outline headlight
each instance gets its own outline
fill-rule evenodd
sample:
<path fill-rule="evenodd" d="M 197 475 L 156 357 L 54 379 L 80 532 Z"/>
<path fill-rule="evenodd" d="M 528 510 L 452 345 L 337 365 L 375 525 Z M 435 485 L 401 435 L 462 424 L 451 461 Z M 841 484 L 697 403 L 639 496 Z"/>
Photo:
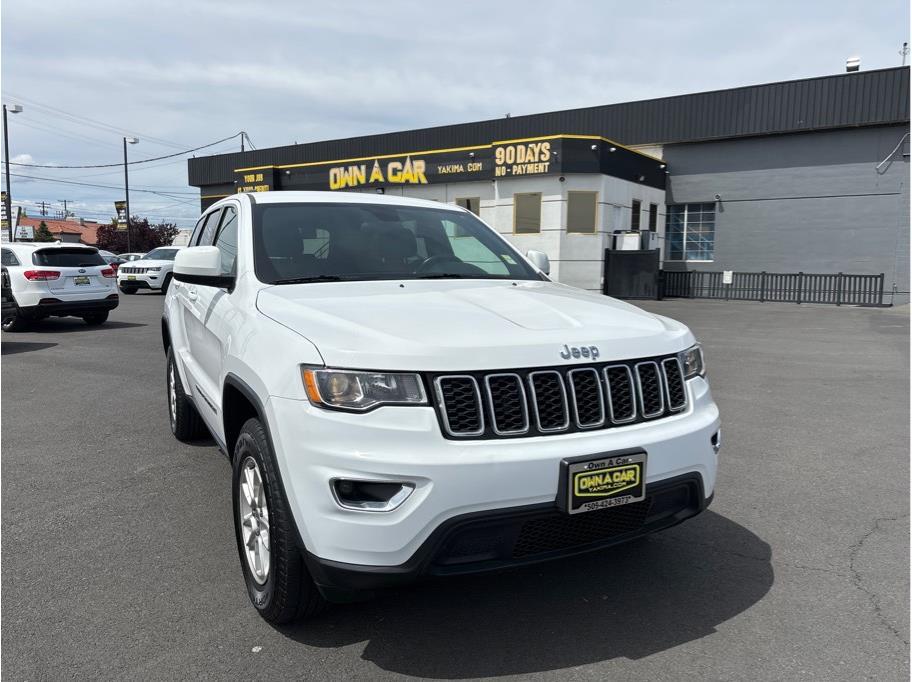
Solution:
<path fill-rule="evenodd" d="M 356 411 L 364 411 L 382 405 L 427 404 L 427 399 L 420 376 L 413 373 L 390 373 L 327 369 L 302 368 L 302 374 L 307 396 L 314 405 Z"/>
<path fill-rule="evenodd" d="M 705 376 L 705 369 L 702 348 L 699 343 L 677 354 L 683 370 L 685 380 L 693 378 L 697 376 Z"/>
<path fill-rule="evenodd" d="M 151 267 L 146 269 L 148 270 L 146 271 L 153 272 L 157 272 L 161 271 L 162 268 L 160 267 Z"/>

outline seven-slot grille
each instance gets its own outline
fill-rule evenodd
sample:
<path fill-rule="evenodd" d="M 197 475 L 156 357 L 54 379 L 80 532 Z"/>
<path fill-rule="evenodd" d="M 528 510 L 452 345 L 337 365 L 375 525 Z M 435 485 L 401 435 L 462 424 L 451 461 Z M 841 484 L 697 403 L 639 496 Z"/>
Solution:
<path fill-rule="evenodd" d="M 120 272 L 127 274 L 143 274 L 150 270 L 146 267 L 121 266 L 119 269 L 119 273 Z"/>
<path fill-rule="evenodd" d="M 659 418 L 684 410 L 687 405 L 687 393 L 682 368 L 676 355 L 659 358 L 586 366 L 433 376 L 436 403 L 445 435 L 454 438 L 491 438 L 545 435 L 604 428 Z"/>

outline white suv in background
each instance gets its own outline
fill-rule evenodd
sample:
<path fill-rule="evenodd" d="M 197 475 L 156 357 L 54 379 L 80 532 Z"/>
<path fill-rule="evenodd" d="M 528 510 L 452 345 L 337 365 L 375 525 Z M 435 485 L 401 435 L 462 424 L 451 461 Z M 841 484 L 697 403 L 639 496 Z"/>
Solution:
<path fill-rule="evenodd" d="M 96 248 L 76 244 L 16 242 L 2 245 L 2 264 L 7 269 L 11 290 L 17 306 L 16 312 L 2 319 L 3 331 L 21 331 L 31 323 L 50 316 L 80 316 L 88 325 L 99 325 L 106 321 L 109 311 L 117 307 L 119 299 L 114 283 L 115 270 L 104 261 Z"/>
<path fill-rule="evenodd" d="M 120 291 L 126 294 L 135 294 L 138 289 L 148 289 L 166 292 L 171 282 L 175 255 L 182 248 L 168 246 L 154 249 L 137 260 L 119 266 L 117 273 L 117 280 Z"/>
<path fill-rule="evenodd" d="M 418 578 L 487 571 L 600 549 L 675 525 L 705 510 L 713 497 L 721 436 L 719 414 L 705 377 L 701 348 L 686 325 L 610 298 L 549 281 L 547 256 L 533 251 L 524 256 L 469 211 L 435 202 L 369 194 L 282 191 L 234 195 L 208 208 L 176 261 L 162 321 L 170 426 L 177 439 L 193 439 L 208 430 L 233 463 L 233 513 L 239 557 L 251 602 L 264 618 L 276 624 L 315 613 L 325 600 L 349 600 L 374 589 Z"/>

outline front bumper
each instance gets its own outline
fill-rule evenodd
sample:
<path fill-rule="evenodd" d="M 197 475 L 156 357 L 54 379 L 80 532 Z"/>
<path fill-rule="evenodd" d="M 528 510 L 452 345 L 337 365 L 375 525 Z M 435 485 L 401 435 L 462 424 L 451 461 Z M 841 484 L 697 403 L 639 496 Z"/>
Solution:
<path fill-rule="evenodd" d="M 699 474 L 686 474 L 646 486 L 646 499 L 632 504 L 571 516 L 563 513 L 552 503 L 465 514 L 448 520 L 437 527 L 409 560 L 398 566 L 363 566 L 325 560 L 305 551 L 307 566 L 316 583 L 326 597 L 335 601 L 345 601 L 358 594 L 426 578 L 492 571 L 545 561 L 603 549 L 673 526 L 700 513 L 710 505 L 713 496 L 706 498 Z"/>
<path fill-rule="evenodd" d="M 161 289 L 163 278 L 158 272 L 154 275 L 147 274 L 125 275 L 118 275 L 117 283 L 120 288 L 155 289 Z M 132 276 L 135 279 L 127 279 Z"/>
<path fill-rule="evenodd" d="M 683 412 L 663 419 L 590 432 L 500 440 L 453 441 L 443 438 L 433 407 L 385 407 L 362 415 L 318 409 L 306 401 L 272 397 L 266 403 L 266 415 L 286 496 L 305 549 L 320 560 L 375 568 L 382 572 L 409 563 L 436 530 L 454 518 L 474 513 L 510 510 L 543 504 L 553 509 L 558 491 L 561 459 L 603 453 L 630 448 L 644 448 L 648 454 L 646 474 L 647 487 L 683 475 L 698 476 L 703 497 L 713 494 L 718 459 L 711 440 L 719 428 L 719 414 L 705 379 L 688 380 L 688 408 Z M 340 478 L 411 483 L 415 490 L 401 506 L 387 513 L 346 510 L 337 505 L 330 488 L 330 479 Z"/>

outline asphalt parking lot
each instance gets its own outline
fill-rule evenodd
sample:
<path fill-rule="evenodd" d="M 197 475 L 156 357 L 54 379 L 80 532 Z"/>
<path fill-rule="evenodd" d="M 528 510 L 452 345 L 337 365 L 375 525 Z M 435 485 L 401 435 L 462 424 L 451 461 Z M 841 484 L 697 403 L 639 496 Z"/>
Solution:
<path fill-rule="evenodd" d="M 908 679 L 909 310 L 688 301 L 647 302 L 643 307 L 686 321 L 706 346 L 710 379 L 724 419 L 724 444 L 714 505 L 689 523 L 630 546 L 503 574 L 424 584 L 383 594 L 370 602 L 334 608 L 305 627 L 276 630 L 260 619 L 248 602 L 233 541 L 228 462 L 209 441 L 185 446 L 171 438 L 167 420 L 159 323 L 163 297 L 150 294 L 124 298 L 106 326 L 92 329 L 75 319 L 45 321 L 35 332 L 2 335 L 2 673 L 10 679 L 108 678 L 129 679 L 375 679 L 396 677 L 564 679 Z"/>

